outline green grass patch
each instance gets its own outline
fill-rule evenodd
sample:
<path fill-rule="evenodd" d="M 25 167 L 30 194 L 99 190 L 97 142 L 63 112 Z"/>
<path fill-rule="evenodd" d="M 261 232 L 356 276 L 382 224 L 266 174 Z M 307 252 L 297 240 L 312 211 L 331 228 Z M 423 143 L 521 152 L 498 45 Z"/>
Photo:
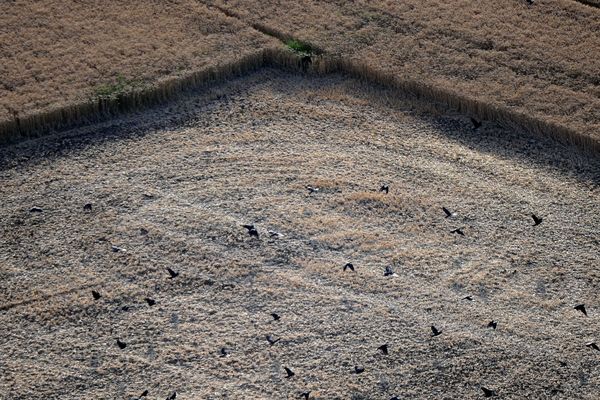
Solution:
<path fill-rule="evenodd" d="M 286 46 L 293 51 L 303 55 L 312 55 L 316 53 L 312 46 L 307 43 L 305 43 L 295 39 L 292 39 L 285 42 Z"/>
<path fill-rule="evenodd" d="M 116 81 L 99 85 L 93 89 L 93 97 L 99 99 L 115 99 L 124 94 L 144 87 L 144 82 L 140 79 L 127 79 L 122 76 L 117 76 Z"/>

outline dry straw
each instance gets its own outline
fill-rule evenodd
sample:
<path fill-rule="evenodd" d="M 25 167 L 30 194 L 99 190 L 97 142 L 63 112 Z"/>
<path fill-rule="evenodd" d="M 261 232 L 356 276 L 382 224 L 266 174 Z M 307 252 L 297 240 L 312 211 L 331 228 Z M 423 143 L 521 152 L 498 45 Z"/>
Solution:
<path fill-rule="evenodd" d="M 106 119 L 121 113 L 158 105 L 176 98 L 182 94 L 199 88 L 210 83 L 222 81 L 265 67 L 274 67 L 296 72 L 301 71 L 322 75 L 334 73 L 341 73 L 350 77 L 396 90 L 400 96 L 407 96 L 441 105 L 476 118 L 492 121 L 556 139 L 595 153 L 600 152 L 600 142 L 569 128 L 550 121 L 544 120 L 494 104 L 472 99 L 447 89 L 443 89 L 415 80 L 400 78 L 391 73 L 384 72 L 359 61 L 323 56 L 313 56 L 308 64 L 306 58 L 284 48 L 268 48 L 244 57 L 237 61 L 226 63 L 184 76 L 166 80 L 149 89 L 129 92 L 112 99 L 102 99 L 74 104 L 51 111 L 20 117 L 16 114 L 13 120 L 0 122 L 0 142 L 7 142 L 29 137 L 33 137 Z M 290 39 L 282 33 L 269 30 L 269 34 L 283 40 Z M 262 31 L 267 27 L 254 27 Z"/>

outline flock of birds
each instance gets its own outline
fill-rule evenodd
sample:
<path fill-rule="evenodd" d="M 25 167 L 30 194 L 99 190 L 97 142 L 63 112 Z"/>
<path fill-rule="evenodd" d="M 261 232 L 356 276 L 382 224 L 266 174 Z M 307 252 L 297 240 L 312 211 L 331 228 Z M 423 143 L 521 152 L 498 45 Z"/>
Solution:
<path fill-rule="evenodd" d="M 260 234 L 256 226 L 252 224 L 245 224 L 241 226 L 246 229 L 249 236 L 253 238 L 260 239 Z M 454 219 L 458 214 L 445 207 L 441 207 L 446 219 Z M 484 397 L 489 397 L 498 396 L 494 390 L 481 386 Z M 431 324 L 431 337 L 437 337 L 443 334 L 443 330 Z M 356 268 L 353 263 L 347 262 L 342 266 L 342 271 L 356 272 Z M 168 279 L 175 279 L 179 277 L 180 273 L 167 266 Z M 286 379 L 292 379 L 297 374 L 290 368 L 285 365 L 284 370 Z M 275 338 L 271 335 L 264 336 L 271 347 L 278 343 L 282 338 Z M 383 356 L 389 355 L 389 347 L 387 343 L 379 346 L 377 349 Z M 450 230 L 450 233 L 465 236 L 465 227 L 460 227 Z M 309 195 L 315 194 L 321 192 L 318 187 L 306 185 Z M 543 222 L 543 218 L 530 214 L 533 221 L 533 226 L 538 226 Z M 283 237 L 283 234 L 269 229 L 266 234 L 271 238 Z M 396 274 L 391 266 L 386 266 L 384 272 L 384 276 L 396 276 Z M 584 304 L 579 304 L 573 307 L 587 317 L 587 311 Z M 116 344 L 120 350 L 124 350 L 128 344 L 117 337 Z M 220 357 L 229 357 L 230 353 L 228 349 L 224 347 L 219 350 Z M 94 300 L 97 301 L 102 298 L 102 294 L 93 289 L 91 293 Z M 380 187 L 379 192 L 388 194 L 390 190 L 389 184 L 384 184 Z M 594 342 L 589 342 L 585 346 L 600 352 L 600 347 Z M 364 366 L 355 365 L 353 373 L 360 374 L 365 371 Z M 498 322 L 492 319 L 487 325 L 487 327 L 494 330 L 497 328 Z M 311 391 L 306 391 L 299 394 L 299 398 L 310 399 Z M 155 305 L 157 301 L 148 297 L 143 300 L 151 307 Z M 483 123 L 472 118 L 473 129 L 478 129 Z M 93 207 L 90 202 L 83 207 L 84 212 L 91 212 Z M 270 314 L 274 321 L 279 321 L 282 317 L 278 314 L 274 312 Z M 40 213 L 44 210 L 39 207 L 32 207 L 29 212 L 36 213 Z M 178 392 L 174 391 L 165 400 L 175 400 Z M 150 393 L 146 389 L 138 398 L 143 399 Z M 113 245 L 111 247 L 113 252 L 123 251 L 123 249 Z M 142 227 L 140 231 L 142 235 L 147 235 L 148 231 Z M 465 296 L 463 300 L 473 301 L 472 296 Z M 393 396 L 389 400 L 398 400 L 398 396 Z"/>

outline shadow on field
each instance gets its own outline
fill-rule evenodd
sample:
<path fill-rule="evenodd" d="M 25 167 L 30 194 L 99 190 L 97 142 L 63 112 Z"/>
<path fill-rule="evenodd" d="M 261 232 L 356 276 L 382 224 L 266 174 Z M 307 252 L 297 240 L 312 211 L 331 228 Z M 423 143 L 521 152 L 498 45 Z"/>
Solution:
<path fill-rule="evenodd" d="M 472 150 L 524 163 L 530 163 L 576 179 L 583 182 L 589 182 L 595 189 L 600 183 L 600 158 L 573 145 L 562 143 L 554 139 L 538 136 L 516 128 L 509 128 L 485 121 L 481 127 L 475 129 L 467 116 L 441 106 L 406 97 L 400 97 L 393 90 L 336 74 L 323 76 L 270 68 L 264 68 L 223 83 L 215 83 L 185 95 L 180 99 L 142 111 L 128 113 L 110 120 L 57 133 L 39 138 L 0 147 L 0 170 L 46 162 L 95 146 L 100 147 L 107 142 L 131 140 L 166 130 L 176 131 L 192 124 L 202 124 L 202 117 L 193 111 L 199 107 L 211 108 L 227 102 L 232 94 L 253 90 L 253 84 L 270 79 L 272 91 L 318 90 L 344 82 L 348 95 L 365 98 L 372 104 L 378 104 L 394 112 L 400 112 L 420 119 L 428 124 L 436 132 Z"/>

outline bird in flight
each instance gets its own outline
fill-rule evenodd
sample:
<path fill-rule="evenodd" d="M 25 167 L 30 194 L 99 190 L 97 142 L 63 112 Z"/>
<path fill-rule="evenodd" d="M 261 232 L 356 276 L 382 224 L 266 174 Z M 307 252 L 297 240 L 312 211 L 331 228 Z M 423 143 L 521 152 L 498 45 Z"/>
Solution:
<path fill-rule="evenodd" d="M 42 208 L 38 207 L 34 207 L 36 206 L 33 207 L 28 211 L 32 212 L 36 212 L 40 213 L 43 212 Z"/>
<path fill-rule="evenodd" d="M 309 192 L 309 194 L 311 194 L 319 192 L 319 188 L 311 186 L 312 185 L 307 185 L 306 188 Z"/>
<path fill-rule="evenodd" d="M 285 369 L 287 376 L 285 377 L 289 378 L 293 377 L 295 374 L 290 368 L 286 367 L 283 368 Z"/>
<path fill-rule="evenodd" d="M 434 336 L 434 337 L 442 334 L 442 331 L 437 329 L 434 325 L 431 325 L 432 336 Z"/>
<path fill-rule="evenodd" d="M 94 300 L 99 300 L 101 297 L 100 293 L 94 290 L 92 290 L 92 293 Z"/>
<path fill-rule="evenodd" d="M 465 236 L 464 232 L 461 230 L 464 228 L 460 227 L 462 228 L 457 228 L 451 231 L 450 233 L 455 233 L 460 235 Z"/>
<path fill-rule="evenodd" d="M 380 189 L 379 192 L 385 192 L 387 195 L 389 192 L 389 185 L 385 184 L 383 184 Z"/>
<path fill-rule="evenodd" d="M 120 341 L 120 339 L 117 339 L 116 344 L 117 342 L 118 347 L 121 349 L 125 349 L 127 346 L 128 345 L 124 342 Z"/>
<path fill-rule="evenodd" d="M 149 231 L 146 229 L 142 227 L 141 229 L 140 227 L 140 234 L 144 236 L 147 235 L 148 235 Z"/>
<path fill-rule="evenodd" d="M 92 210 L 92 204 L 90 203 L 88 203 L 84 205 L 83 208 L 84 211 L 88 211 L 91 212 Z"/>
<path fill-rule="evenodd" d="M 271 313 L 272 318 L 273 316 L 274 321 L 276 321 L 280 320 L 281 316 L 276 313 Z"/>
<path fill-rule="evenodd" d="M 124 251 L 124 249 L 114 245 L 111 245 L 111 249 L 113 252 L 117 252 Z"/>
<path fill-rule="evenodd" d="M 220 354 L 221 354 L 220 357 L 225 357 L 229 356 L 229 354 L 228 350 L 224 347 L 222 349 L 221 347 Z"/>
<path fill-rule="evenodd" d="M 584 304 L 580 304 L 575 306 L 574 305 L 574 309 L 579 311 L 583 313 L 586 317 L 587 316 L 587 312 Z"/>
<path fill-rule="evenodd" d="M 586 346 L 595 350 L 600 351 L 600 347 L 594 342 L 588 342 L 590 343 L 586 343 Z"/>
<path fill-rule="evenodd" d="M 484 397 L 489 397 L 496 396 L 496 395 L 495 391 L 492 390 L 484 387 L 482 386 L 481 388 L 484 393 Z"/>
<path fill-rule="evenodd" d="M 271 346 L 275 344 L 279 341 L 280 341 L 280 338 L 276 339 L 273 338 L 272 335 L 266 335 L 266 338 L 269 343 Z"/>
<path fill-rule="evenodd" d="M 532 219 L 534 220 L 534 225 L 532 226 L 536 226 L 542 223 L 543 222 L 543 218 L 539 217 L 538 218 L 535 214 L 531 214 Z"/>
<path fill-rule="evenodd" d="M 139 396 L 140 400 L 142 397 L 146 397 L 148 395 L 149 391 L 147 390 L 146 390 Z"/>
<path fill-rule="evenodd" d="M 311 392 L 309 391 L 307 391 L 302 393 L 301 392 L 300 397 L 301 397 L 305 399 L 306 400 L 308 400 Z"/>
<path fill-rule="evenodd" d="M 379 345 L 378 350 L 380 350 L 381 351 L 383 355 L 388 355 L 388 345 L 386 344 L 384 344 L 380 346 Z"/>
<path fill-rule="evenodd" d="M 442 209 L 446 215 L 446 218 L 455 217 L 457 214 L 455 212 L 451 212 L 450 210 L 445 207 L 442 207 Z"/>
<path fill-rule="evenodd" d="M 364 372 L 365 370 L 365 368 L 361 366 L 356 366 L 355 365 L 354 370 L 356 374 L 360 374 Z"/>
<path fill-rule="evenodd" d="M 396 272 L 395 274 L 391 266 L 386 266 L 384 273 L 384 276 L 397 276 Z"/>
<path fill-rule="evenodd" d="M 473 297 L 469 295 L 466 296 L 462 298 L 464 300 L 473 301 Z"/>
<path fill-rule="evenodd" d="M 244 224 L 246 225 L 241 225 L 248 230 L 248 234 L 257 238 L 259 238 L 259 234 L 257 230 L 254 225 L 250 224 Z"/>
<path fill-rule="evenodd" d="M 169 279 L 173 279 L 177 277 L 179 274 L 180 273 L 175 271 L 169 267 L 166 268 L 166 269 L 170 276 Z"/>
<path fill-rule="evenodd" d="M 157 303 L 156 302 L 154 299 L 150 298 L 145 298 L 145 300 L 149 306 L 153 306 Z"/>
<path fill-rule="evenodd" d="M 285 236 L 281 233 L 273 230 L 268 230 L 267 232 L 269 235 L 269 237 L 274 238 L 274 237 L 279 238 Z"/>
<path fill-rule="evenodd" d="M 487 326 L 489 328 L 491 328 L 495 330 L 497 327 L 497 322 L 493 320 L 489 322 Z"/>
<path fill-rule="evenodd" d="M 351 271 L 355 271 L 355 269 L 352 263 L 346 263 L 343 268 L 343 271 L 347 271 L 345 270 L 350 269 Z"/>
<path fill-rule="evenodd" d="M 473 125 L 473 130 L 477 130 L 478 128 L 482 126 L 482 122 L 475 119 L 471 117 L 470 119 Z"/>

